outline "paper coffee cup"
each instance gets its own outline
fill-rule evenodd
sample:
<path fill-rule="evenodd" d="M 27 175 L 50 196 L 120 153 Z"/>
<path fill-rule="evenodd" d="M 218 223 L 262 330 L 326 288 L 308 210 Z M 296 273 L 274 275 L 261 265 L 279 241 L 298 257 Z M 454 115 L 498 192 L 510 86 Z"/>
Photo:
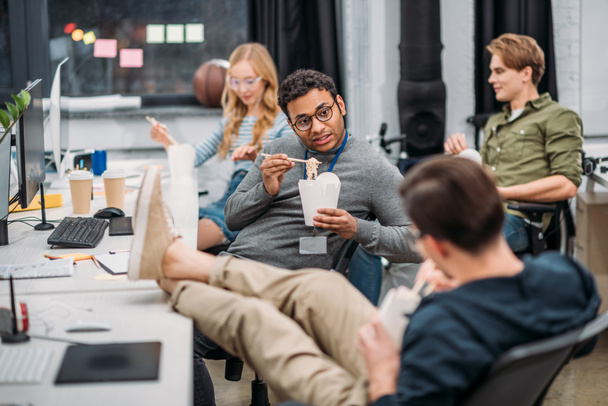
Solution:
<path fill-rule="evenodd" d="M 71 171 L 68 177 L 69 181 L 72 201 L 73 211 L 74 214 L 88 214 L 90 211 L 93 173 L 81 170 Z"/>
<path fill-rule="evenodd" d="M 320 208 L 337 208 L 340 190 L 340 181 L 336 174 L 329 172 L 321 173 L 315 180 L 300 180 L 298 185 L 301 198 L 305 223 L 308 226 L 313 226 L 313 216 L 321 215 L 316 211 Z"/>
<path fill-rule="evenodd" d="M 172 182 L 177 183 L 186 183 L 192 181 L 194 178 L 194 170 L 195 152 L 194 147 L 188 144 L 174 144 L 169 146 L 167 150 L 169 159 L 169 164 Z"/>
<path fill-rule="evenodd" d="M 115 207 L 124 210 L 125 202 L 125 188 L 126 174 L 124 170 L 120 169 L 113 170 L 107 170 L 103 172 L 102 176 L 104 184 L 106 203 L 106 207 Z"/>

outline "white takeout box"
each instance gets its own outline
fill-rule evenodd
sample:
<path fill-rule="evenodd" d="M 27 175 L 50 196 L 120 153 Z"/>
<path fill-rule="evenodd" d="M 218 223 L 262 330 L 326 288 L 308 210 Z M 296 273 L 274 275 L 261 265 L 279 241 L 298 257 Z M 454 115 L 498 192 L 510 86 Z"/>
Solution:
<path fill-rule="evenodd" d="M 321 173 L 315 180 L 300 180 L 298 185 L 301 198 L 305 222 L 306 226 L 313 226 L 313 217 L 320 214 L 316 212 L 320 208 L 337 208 L 341 183 L 337 175 L 330 172 Z"/>

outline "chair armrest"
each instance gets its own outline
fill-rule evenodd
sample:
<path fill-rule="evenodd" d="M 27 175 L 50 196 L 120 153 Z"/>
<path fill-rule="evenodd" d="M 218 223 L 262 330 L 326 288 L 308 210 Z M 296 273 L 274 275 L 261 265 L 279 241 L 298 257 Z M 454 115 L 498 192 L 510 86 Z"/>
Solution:
<path fill-rule="evenodd" d="M 348 267 L 350 260 L 354 254 L 355 251 L 359 243 L 353 240 L 349 240 L 346 244 L 341 254 L 338 258 L 334 265 L 331 269 L 331 271 L 335 271 L 340 273 L 344 275 Z"/>
<path fill-rule="evenodd" d="M 520 211 L 526 213 L 531 213 L 535 212 L 538 213 L 555 212 L 556 208 L 553 204 L 531 203 L 513 203 L 507 205 L 507 208 Z"/>

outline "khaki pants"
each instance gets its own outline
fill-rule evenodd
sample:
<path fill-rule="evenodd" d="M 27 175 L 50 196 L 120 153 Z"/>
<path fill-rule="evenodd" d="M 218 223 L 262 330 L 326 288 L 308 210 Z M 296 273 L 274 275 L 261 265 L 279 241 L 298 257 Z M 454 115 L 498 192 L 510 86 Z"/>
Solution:
<path fill-rule="evenodd" d="M 317 405 L 367 405 L 367 383 L 364 359 L 356 348 L 357 331 L 360 326 L 369 322 L 374 306 L 341 275 L 322 270 L 288 271 L 251 261 L 246 261 L 227 256 L 217 258 L 210 272 L 210 284 L 188 281 L 182 282 L 173 294 L 170 304 L 178 312 L 193 319 L 198 329 L 229 352 L 241 358 L 263 377 L 281 400 L 290 399 Z"/>

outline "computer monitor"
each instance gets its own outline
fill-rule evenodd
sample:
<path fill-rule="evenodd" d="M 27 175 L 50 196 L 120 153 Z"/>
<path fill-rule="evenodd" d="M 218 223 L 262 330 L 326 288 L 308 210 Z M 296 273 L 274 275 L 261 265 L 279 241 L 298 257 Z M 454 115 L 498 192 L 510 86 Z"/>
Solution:
<path fill-rule="evenodd" d="M 52 152 L 53 162 L 61 179 L 66 171 L 66 159 L 62 157 L 62 151 L 67 151 L 69 142 L 63 139 L 61 132 L 61 68 L 64 63 L 68 61 L 69 57 L 65 57 L 57 66 L 51 87 L 50 94 L 49 113 L 48 124 L 44 130 L 48 136 L 44 138 L 50 139 L 52 146 Z"/>
<path fill-rule="evenodd" d="M 8 235 L 7 222 L 10 194 L 10 176 L 11 136 L 9 133 L 6 138 L 0 143 L 0 246 L 7 245 L 8 243 Z"/>
<path fill-rule="evenodd" d="M 25 90 L 29 92 L 31 96 L 31 100 L 30 104 L 23 114 L 19 122 L 16 138 L 16 149 L 19 185 L 19 203 L 22 208 L 28 207 L 39 189 L 40 184 L 44 182 L 46 176 L 45 165 L 44 132 L 43 104 L 42 95 L 42 83 L 41 79 L 37 79 L 30 85 Z"/>
<path fill-rule="evenodd" d="M 9 133 L 0 145 L 0 219 L 4 219 L 8 214 L 10 194 L 10 174 L 11 152 L 11 136 Z"/>

